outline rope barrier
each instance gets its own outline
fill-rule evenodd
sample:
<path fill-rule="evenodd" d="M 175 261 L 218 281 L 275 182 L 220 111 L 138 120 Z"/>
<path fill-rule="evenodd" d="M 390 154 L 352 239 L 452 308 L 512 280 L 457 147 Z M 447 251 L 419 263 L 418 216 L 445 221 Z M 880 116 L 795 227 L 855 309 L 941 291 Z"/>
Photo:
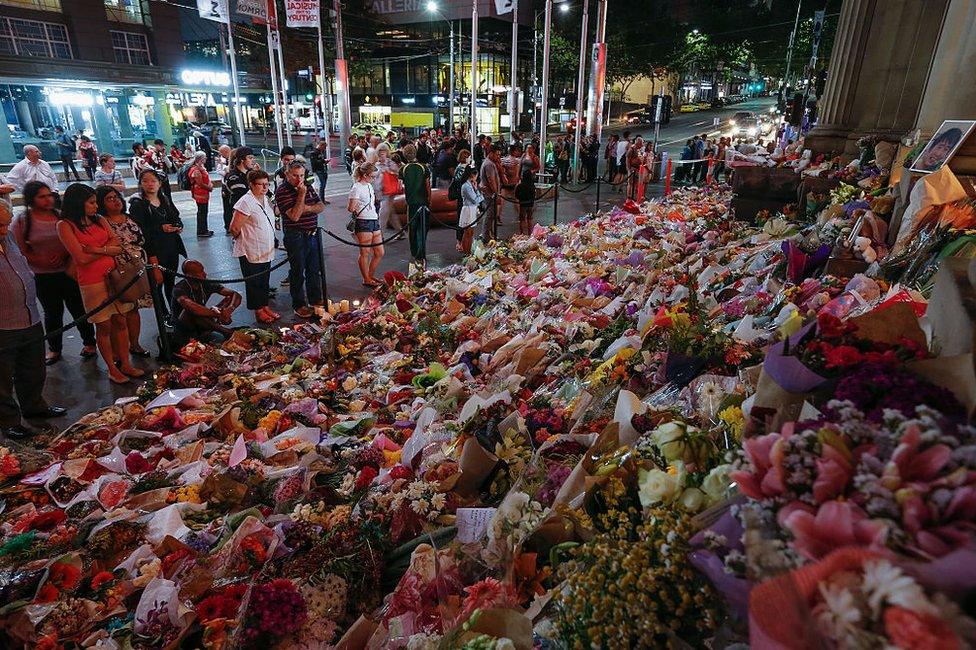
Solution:
<path fill-rule="evenodd" d="M 403 235 L 407 232 L 409 225 L 409 221 L 407 226 L 402 228 L 389 238 L 384 238 L 378 243 L 363 244 L 345 239 L 327 230 L 323 229 L 323 233 L 344 244 L 359 248 L 373 248 L 385 245 L 385 244 L 402 239 Z"/>
<path fill-rule="evenodd" d="M 146 272 L 147 266 L 134 275 L 120 290 L 113 295 L 108 297 L 96 307 L 70 322 L 55 330 L 48 332 L 41 336 L 14 344 L 0 349 L 0 356 L 17 349 L 43 341 L 47 339 L 61 334 L 75 327 L 92 316 L 107 308 L 118 300 L 119 296 L 121 295 L 138 281 Z"/>
<path fill-rule="evenodd" d="M 279 268 L 289 261 L 290 257 L 287 255 L 267 269 L 240 278 L 224 279 L 212 279 L 208 277 L 205 281 L 220 284 L 228 284 L 243 283 L 253 278 L 267 274 Z M 147 264 L 145 268 L 150 268 L 157 269 L 164 273 L 170 274 L 176 277 L 187 279 L 196 280 L 200 279 L 185 274 L 175 270 L 172 270 L 157 264 Z"/>
<path fill-rule="evenodd" d="M 574 193 L 581 193 L 585 191 L 597 183 L 594 181 L 583 186 L 578 189 L 573 189 L 568 186 L 564 184 L 560 184 L 560 188 L 567 192 Z"/>
<path fill-rule="evenodd" d="M 534 200 L 537 201 L 544 199 L 549 194 L 555 190 L 556 186 L 554 183 Z M 507 202 L 519 205 L 520 201 L 516 199 L 511 199 L 498 193 L 496 196 Z"/>

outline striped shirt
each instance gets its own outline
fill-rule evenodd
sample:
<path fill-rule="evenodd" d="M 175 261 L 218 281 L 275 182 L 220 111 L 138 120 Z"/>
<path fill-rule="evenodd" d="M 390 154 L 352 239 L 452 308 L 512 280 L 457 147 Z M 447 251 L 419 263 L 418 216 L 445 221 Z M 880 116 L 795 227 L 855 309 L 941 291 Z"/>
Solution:
<path fill-rule="evenodd" d="M 11 232 L 0 242 L 0 306 L 0 330 L 17 330 L 24 329 L 40 323 L 34 277 L 26 258 L 17 246 Z"/>
<path fill-rule="evenodd" d="M 291 220 L 286 213 L 296 205 L 298 200 L 298 189 L 289 182 L 285 181 L 279 185 L 275 193 L 275 202 L 281 216 L 283 229 L 288 230 L 293 229 L 305 232 L 315 230 L 318 224 L 318 217 L 317 213 L 306 212 L 296 221 Z M 306 193 L 304 202 L 307 207 L 320 203 L 320 199 L 314 189 L 306 184 Z"/>

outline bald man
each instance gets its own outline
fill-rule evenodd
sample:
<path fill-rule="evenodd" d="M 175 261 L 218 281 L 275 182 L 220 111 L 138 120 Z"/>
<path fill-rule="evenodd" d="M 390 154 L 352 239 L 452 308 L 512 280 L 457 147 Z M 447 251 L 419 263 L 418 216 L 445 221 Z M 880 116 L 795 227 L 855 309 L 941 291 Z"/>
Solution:
<path fill-rule="evenodd" d="M 214 338 L 215 333 L 225 339 L 234 332 L 226 326 L 231 323 L 233 311 L 242 303 L 240 294 L 208 280 L 204 265 L 196 260 L 187 260 L 183 263 L 182 270 L 187 277 L 176 284 L 173 291 L 173 322 L 180 346 L 191 339 L 207 342 Z M 216 293 L 224 297 L 216 306 L 211 307 L 207 306 L 208 299 Z"/>
<path fill-rule="evenodd" d="M 58 179 L 50 165 L 42 159 L 40 149 L 33 145 L 26 145 L 23 149 L 25 158 L 15 164 L 6 177 L 6 181 L 21 193 L 27 182 L 39 181 L 44 183 L 55 192 L 58 187 Z"/>

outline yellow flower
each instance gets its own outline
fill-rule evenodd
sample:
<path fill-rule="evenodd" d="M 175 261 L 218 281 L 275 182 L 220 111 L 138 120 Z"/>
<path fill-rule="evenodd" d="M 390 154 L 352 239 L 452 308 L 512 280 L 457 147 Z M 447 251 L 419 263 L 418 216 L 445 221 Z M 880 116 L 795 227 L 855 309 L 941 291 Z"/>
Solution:
<path fill-rule="evenodd" d="M 744 414 L 741 408 L 737 406 L 731 406 L 719 412 L 718 416 L 721 421 L 727 425 L 735 438 L 740 440 L 745 424 L 745 419 Z"/>
<path fill-rule="evenodd" d="M 395 465 L 400 462 L 401 454 L 401 450 L 392 451 L 384 450 L 383 452 L 384 460 L 382 466 L 385 468 L 393 467 Z"/>
<path fill-rule="evenodd" d="M 267 415 L 261 418 L 258 423 L 258 427 L 263 429 L 268 432 L 274 431 L 282 415 L 280 410 L 275 409 L 270 411 Z"/>

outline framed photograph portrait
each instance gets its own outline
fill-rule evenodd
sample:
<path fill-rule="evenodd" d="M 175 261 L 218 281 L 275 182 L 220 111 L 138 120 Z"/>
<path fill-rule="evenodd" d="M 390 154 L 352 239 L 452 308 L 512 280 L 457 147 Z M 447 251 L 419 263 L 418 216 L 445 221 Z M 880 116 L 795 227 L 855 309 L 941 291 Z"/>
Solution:
<path fill-rule="evenodd" d="M 931 173 L 942 167 L 952 156 L 959 147 L 966 139 L 976 124 L 976 120 L 945 120 L 919 155 L 912 164 L 911 171 L 923 173 Z"/>

